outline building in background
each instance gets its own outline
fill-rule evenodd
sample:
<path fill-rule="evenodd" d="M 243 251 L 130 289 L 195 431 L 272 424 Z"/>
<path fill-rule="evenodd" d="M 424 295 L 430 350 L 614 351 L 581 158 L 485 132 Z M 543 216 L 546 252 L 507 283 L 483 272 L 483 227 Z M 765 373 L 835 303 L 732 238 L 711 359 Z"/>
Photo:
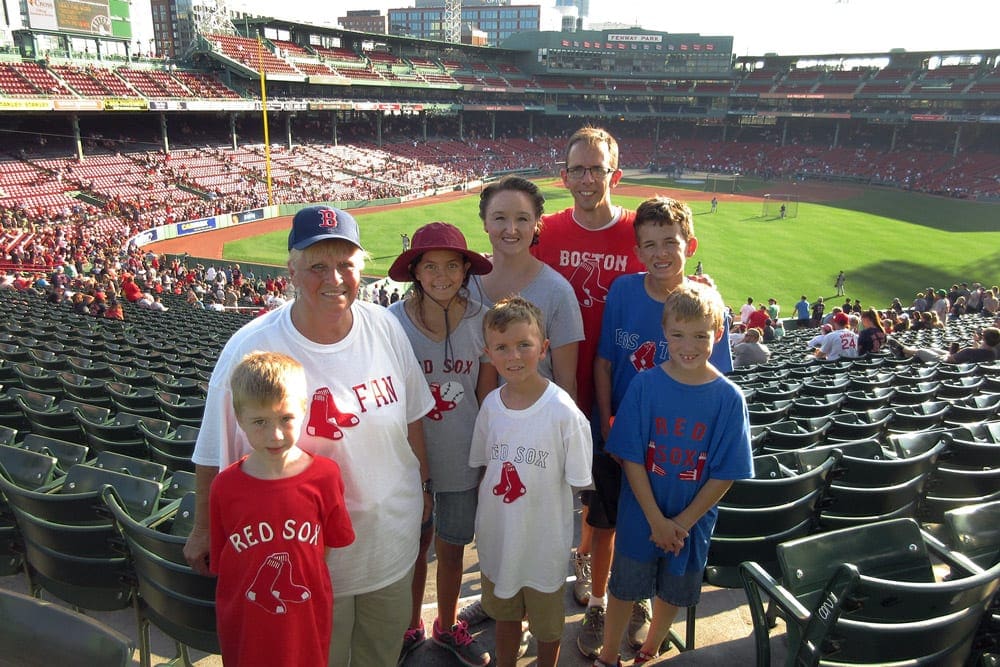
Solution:
<path fill-rule="evenodd" d="M 542 7 L 538 5 L 511 5 L 509 0 L 494 2 L 487 0 L 473 0 L 462 7 L 461 16 L 463 39 L 468 30 L 479 30 L 486 34 L 487 43 L 491 46 L 497 46 L 512 35 L 522 32 L 534 32 L 542 29 Z M 415 8 L 388 9 L 389 34 L 444 41 L 445 37 L 445 0 L 417 0 Z"/>
<path fill-rule="evenodd" d="M 345 16 L 339 17 L 338 22 L 344 29 L 362 32 L 367 32 L 377 34 L 387 34 L 388 30 L 387 16 L 381 13 L 376 9 L 369 9 L 365 10 L 348 10 Z"/>

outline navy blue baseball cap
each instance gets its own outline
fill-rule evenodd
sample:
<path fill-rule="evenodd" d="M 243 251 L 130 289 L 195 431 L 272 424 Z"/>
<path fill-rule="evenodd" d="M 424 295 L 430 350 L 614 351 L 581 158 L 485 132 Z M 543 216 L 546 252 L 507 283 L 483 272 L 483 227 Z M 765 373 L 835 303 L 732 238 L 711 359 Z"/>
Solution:
<path fill-rule="evenodd" d="M 301 209 L 294 217 L 288 239 L 288 249 L 302 250 L 320 241 L 335 239 L 346 240 L 362 250 L 357 222 L 350 214 L 343 210 L 323 205 L 316 205 Z"/>

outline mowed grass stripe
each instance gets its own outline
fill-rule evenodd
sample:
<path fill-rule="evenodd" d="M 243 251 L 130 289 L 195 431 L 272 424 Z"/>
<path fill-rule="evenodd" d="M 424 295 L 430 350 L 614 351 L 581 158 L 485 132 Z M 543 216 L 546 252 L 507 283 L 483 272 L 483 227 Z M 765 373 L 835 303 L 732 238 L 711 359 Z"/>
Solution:
<path fill-rule="evenodd" d="M 717 284 L 728 304 L 737 308 L 750 296 L 759 301 L 777 297 L 785 316 L 791 316 L 793 303 L 804 293 L 812 302 L 817 296 L 832 297 L 834 278 L 841 269 L 847 273 L 847 294 L 865 304 L 884 308 L 897 296 L 907 305 L 917 290 L 927 286 L 946 288 L 956 282 L 980 281 L 988 285 L 1000 282 L 1000 206 L 873 189 L 835 206 L 800 203 L 797 217 L 783 220 L 761 218 L 762 204 L 726 202 L 721 196 L 718 213 L 710 215 L 708 202 L 692 202 L 699 247 L 688 267 L 690 273 L 699 259 Z M 490 245 L 478 215 L 478 196 L 472 195 L 459 200 L 377 212 L 357 211 L 363 242 L 371 256 L 364 273 L 381 277 L 401 250 L 400 233 L 412 234 L 419 226 L 438 219 L 461 227 L 472 249 L 488 253 Z M 224 255 L 227 260 L 284 265 L 286 258 L 287 231 L 226 243 Z M 572 204 L 566 190 L 550 181 L 541 184 L 546 198 L 546 212 L 555 212 Z M 616 203 L 633 208 L 642 200 L 634 197 L 615 196 Z"/>

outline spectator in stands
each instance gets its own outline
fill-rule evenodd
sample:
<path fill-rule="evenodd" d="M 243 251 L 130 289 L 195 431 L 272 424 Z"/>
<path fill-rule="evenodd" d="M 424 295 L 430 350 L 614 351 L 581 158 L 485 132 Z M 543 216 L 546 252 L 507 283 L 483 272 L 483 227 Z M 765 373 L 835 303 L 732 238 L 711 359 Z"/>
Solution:
<path fill-rule="evenodd" d="M 947 322 L 951 306 L 951 303 L 948 298 L 946 291 L 942 289 L 938 289 L 936 292 L 934 301 L 930 304 L 930 308 L 936 315 L 938 320 L 943 323 Z"/>
<path fill-rule="evenodd" d="M 116 296 L 112 295 L 107 299 L 107 305 L 102 316 L 107 319 L 125 320 L 124 311 L 120 302 Z"/>
<path fill-rule="evenodd" d="M 936 311 L 929 311 L 922 314 L 921 317 L 925 329 L 941 329 L 945 328 L 945 322 L 940 319 Z"/>
<path fill-rule="evenodd" d="M 918 313 L 921 313 L 927 310 L 929 306 L 928 301 L 925 295 L 925 292 L 918 292 L 916 296 L 911 305 L 914 311 Z"/>
<path fill-rule="evenodd" d="M 949 315 L 949 319 L 954 320 L 958 319 L 967 312 L 967 305 L 966 307 L 967 300 L 965 296 L 959 295 L 955 300 L 950 309 Z"/>
<path fill-rule="evenodd" d="M 585 126 L 573 133 L 566 144 L 565 167 L 560 171 L 562 182 L 573 198 L 573 206 L 544 217 L 538 243 L 531 253 L 566 278 L 572 286 L 582 315 L 584 339 L 579 346 L 573 392 L 578 406 L 588 416 L 594 415 L 594 362 L 598 346 L 607 291 L 618 276 L 644 270 L 635 253 L 634 212 L 612 203 L 612 192 L 622 178 L 617 140 L 605 129 Z M 613 551 L 613 525 L 603 515 L 602 508 L 589 506 L 597 495 L 584 491 L 580 542 L 574 557 L 574 569 L 578 579 L 573 591 L 576 603 L 589 605 L 577 644 L 583 655 L 596 656 L 603 642 L 603 622 L 607 583 Z M 599 466 L 614 465 L 613 460 L 605 452 L 596 422 L 593 426 L 595 458 L 594 478 L 600 477 Z M 647 609 L 636 607 L 643 614 Z"/>
<path fill-rule="evenodd" d="M 820 346 L 816 353 L 816 357 L 831 361 L 841 358 L 852 358 L 857 357 L 857 334 L 850 329 L 850 317 L 842 312 L 834 314 L 831 323 L 834 329 L 824 336 Z"/>
<path fill-rule="evenodd" d="M 806 295 L 802 295 L 800 301 L 796 303 L 795 307 L 796 313 L 796 324 L 798 328 L 804 328 L 809 326 L 810 322 L 810 305 L 807 299 Z"/>
<path fill-rule="evenodd" d="M 749 321 L 751 316 L 756 310 L 753 304 L 753 297 L 748 297 L 746 303 L 741 306 L 740 313 L 740 322 L 748 327 L 751 326 Z"/>
<path fill-rule="evenodd" d="M 825 306 L 823 297 L 818 297 L 816 302 L 813 303 L 811 307 L 811 326 L 815 327 L 821 325 L 822 323 Z"/>
<path fill-rule="evenodd" d="M 752 326 L 747 330 L 742 342 L 733 346 L 733 361 L 734 367 L 744 367 L 757 364 L 765 363 L 769 360 L 771 353 L 767 346 L 762 342 L 763 334 L 761 330 Z"/>
<path fill-rule="evenodd" d="M 750 313 L 746 322 L 745 323 L 748 329 L 755 328 L 760 329 L 762 332 L 767 323 L 770 318 L 766 307 L 762 302 L 757 308 Z"/>
<path fill-rule="evenodd" d="M 994 285 L 991 289 L 985 290 L 982 300 L 982 312 L 989 315 L 994 315 L 1000 312 L 1000 287 Z"/>
<path fill-rule="evenodd" d="M 184 549 L 187 560 L 198 572 L 207 572 L 209 525 L 207 491 L 220 466 L 230 465 L 248 451 L 246 439 L 236 426 L 226 386 L 231 369 L 246 353 L 256 350 L 280 351 L 300 360 L 305 368 L 311 402 L 299 446 L 307 452 L 332 458 L 339 464 L 347 487 L 345 496 L 357 540 L 349 547 L 331 550 L 327 563 L 336 595 L 329 665 L 395 666 L 410 616 L 412 571 L 419 547 L 420 524 L 430 518 L 433 498 L 420 419 L 436 405 L 401 325 L 391 314 L 357 299 L 365 257 L 355 219 L 344 211 L 324 206 L 309 206 L 295 214 L 288 240 L 288 268 L 297 299 L 252 321 L 231 336 L 220 355 L 209 386 L 205 413 L 192 459 L 197 467 L 197 504 L 195 524 Z"/>
<path fill-rule="evenodd" d="M 484 306 L 488 308 L 507 295 L 519 294 L 539 307 L 544 315 L 545 336 L 550 340 L 550 350 L 539 366 L 539 372 L 575 396 L 577 350 L 579 341 L 583 338 L 583 326 L 579 309 L 572 288 L 562 276 L 531 254 L 530 249 L 538 233 L 539 224 L 544 208 L 544 199 L 536 184 L 521 177 L 509 176 L 486 187 L 481 194 L 479 212 L 492 247 L 493 271 L 482 276 L 473 276 L 473 294 L 479 293 Z"/>
<path fill-rule="evenodd" d="M 433 641 L 454 653 L 468 667 L 488 665 L 490 656 L 469 633 L 467 622 L 456 618 L 457 604 L 461 586 L 465 546 L 474 539 L 478 486 L 483 470 L 468 465 L 470 447 L 479 406 L 488 393 L 498 386 L 497 368 L 480 360 L 484 347 L 483 317 L 486 311 L 480 303 L 469 298 L 469 276 L 489 273 L 493 267 L 485 257 L 468 249 L 466 239 L 458 228 L 443 222 L 432 222 L 415 230 L 411 248 L 403 252 L 393 263 L 387 273 L 392 280 L 413 283 L 408 298 L 390 306 L 389 312 L 399 319 L 438 404 L 423 420 L 428 462 L 435 485 L 435 521 L 422 526 L 420 549 L 414 573 L 412 613 L 400 656 L 400 662 L 424 641 L 426 633 L 421 614 L 427 571 L 427 551 L 433 538 L 437 560 L 437 617 L 432 626 Z"/>
<path fill-rule="evenodd" d="M 861 322 L 862 330 L 858 336 L 858 355 L 860 356 L 879 353 L 886 340 L 886 331 L 878 311 L 871 309 L 867 309 L 861 315 Z"/>
<path fill-rule="evenodd" d="M 996 361 L 1000 352 L 1000 329 L 993 327 L 988 327 L 974 333 L 971 342 L 963 347 L 955 341 L 948 350 L 933 348 L 914 348 L 904 346 L 891 337 L 888 342 L 894 353 L 899 357 L 916 357 L 925 362 L 940 362 L 952 364 L 973 363 L 987 363 Z"/>

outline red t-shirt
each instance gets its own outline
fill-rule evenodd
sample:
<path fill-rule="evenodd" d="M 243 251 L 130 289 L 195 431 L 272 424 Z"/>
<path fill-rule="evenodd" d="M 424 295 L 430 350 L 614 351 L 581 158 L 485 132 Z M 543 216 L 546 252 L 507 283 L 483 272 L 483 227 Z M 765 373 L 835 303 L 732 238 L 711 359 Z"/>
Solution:
<path fill-rule="evenodd" d="M 219 576 L 216 595 L 217 630 L 225 665 L 327 665 L 331 634 L 333 594 L 324 549 L 347 546 L 354 541 L 354 533 L 343 496 L 344 486 L 337 463 L 325 457 L 314 457 L 308 468 L 296 476 L 275 480 L 265 480 L 249 476 L 241 468 L 243 458 L 218 474 L 210 491 L 211 570 Z"/>
<path fill-rule="evenodd" d="M 573 208 L 568 208 L 560 212 L 543 216 L 541 233 L 538 245 L 532 247 L 532 254 L 564 276 L 573 286 L 581 309 L 585 338 L 579 345 L 577 373 L 577 404 L 589 416 L 594 400 L 593 366 L 598 346 L 606 297 L 611 284 L 620 275 L 643 271 L 644 267 L 633 250 L 636 244 L 633 226 L 636 212 L 620 208 L 619 218 L 607 227 L 597 230 L 585 229 L 573 219 Z"/>

